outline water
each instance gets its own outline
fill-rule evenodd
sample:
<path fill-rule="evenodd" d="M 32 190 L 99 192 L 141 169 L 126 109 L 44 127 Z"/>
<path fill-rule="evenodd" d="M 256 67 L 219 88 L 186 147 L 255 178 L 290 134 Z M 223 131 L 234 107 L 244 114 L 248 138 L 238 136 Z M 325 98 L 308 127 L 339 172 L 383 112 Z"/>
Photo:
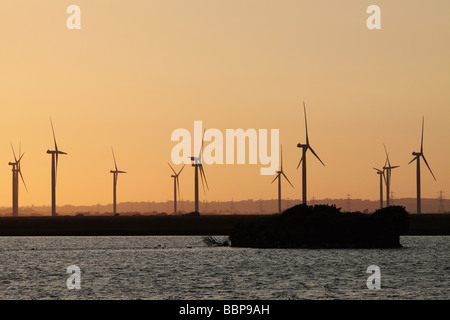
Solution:
<path fill-rule="evenodd" d="M 375 250 L 357 249 L 334 250 L 306 249 L 257 249 L 222 247 L 207 247 L 199 236 L 151 237 L 0 237 L 0 299 L 178 299 L 266 299 L 270 300 L 305 299 L 450 299 L 450 237 L 440 236 L 425 237 L 409 236 L 400 238 L 404 248 Z M 369 275 L 365 272 L 370 264 L 381 267 L 381 290 L 368 290 L 366 283 Z M 78 265 L 81 270 L 81 290 L 69 290 L 65 284 L 69 276 L 66 268 L 71 265 Z"/>

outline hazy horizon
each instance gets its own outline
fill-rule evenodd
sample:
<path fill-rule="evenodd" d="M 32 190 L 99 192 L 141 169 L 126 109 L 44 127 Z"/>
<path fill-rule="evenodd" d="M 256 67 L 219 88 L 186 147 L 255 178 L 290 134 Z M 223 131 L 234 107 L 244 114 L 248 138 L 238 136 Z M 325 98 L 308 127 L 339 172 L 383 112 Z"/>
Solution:
<path fill-rule="evenodd" d="M 66 23 L 68 3 L 51 0 L 45 2 L 17 1 L 4 3 L 0 15 L 1 43 L 0 60 L 0 103 L 4 112 L 0 126 L 0 157 L 3 168 L 0 172 L 0 207 L 11 207 L 11 141 L 17 153 L 19 144 L 24 155 L 20 166 L 29 191 L 19 181 L 19 207 L 51 205 L 50 156 L 45 152 L 54 146 L 49 116 L 52 117 L 59 148 L 69 154 L 58 159 L 57 206 L 112 202 L 112 145 L 119 169 L 128 172 L 118 178 L 118 203 L 173 200 L 173 180 L 170 176 L 171 150 L 177 144 L 169 139 L 174 129 L 185 128 L 192 132 L 194 120 L 202 120 L 205 128 L 230 129 L 280 129 L 284 170 L 295 188 L 283 181 L 282 198 L 301 198 L 301 170 L 295 170 L 302 154 L 296 143 L 306 143 L 302 102 L 307 102 L 309 141 L 326 166 L 308 154 L 308 198 L 357 198 L 377 201 L 379 196 L 379 177 L 372 168 L 383 166 L 385 159 L 383 144 L 387 147 L 392 165 L 400 165 L 392 173 L 391 189 L 397 198 L 414 198 L 416 194 L 416 166 L 411 153 L 420 149 L 421 117 L 425 117 L 424 152 L 437 182 L 422 162 L 422 198 L 437 199 L 442 189 L 447 197 L 450 193 L 449 147 L 450 129 L 450 18 L 450 2 L 435 0 L 432 6 L 422 1 L 376 1 L 381 8 L 382 30 L 367 30 L 366 25 L 368 1 L 325 2 L 321 1 L 235 1 L 217 2 L 194 0 L 114 2 L 78 0 L 82 18 L 81 30 L 67 30 Z M 260 176 L 260 165 L 204 165 L 210 189 L 205 193 L 200 189 L 200 202 L 277 198 L 277 186 L 272 176 Z M 188 164 L 180 176 L 181 198 L 194 201 L 194 170 Z"/>

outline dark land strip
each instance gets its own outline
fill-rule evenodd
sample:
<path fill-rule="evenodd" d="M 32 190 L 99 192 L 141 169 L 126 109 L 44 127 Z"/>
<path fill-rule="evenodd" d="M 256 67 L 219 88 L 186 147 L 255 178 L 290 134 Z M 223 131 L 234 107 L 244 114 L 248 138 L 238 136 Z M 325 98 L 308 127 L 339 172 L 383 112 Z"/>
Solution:
<path fill-rule="evenodd" d="M 162 235 L 229 235 L 238 223 L 257 221 L 268 219 L 270 215 L 205 215 L 196 216 L 105 216 L 68 216 L 46 217 L 0 217 L 0 236 L 129 236 Z M 409 214 L 409 228 L 401 235 L 450 235 L 450 214 Z"/>

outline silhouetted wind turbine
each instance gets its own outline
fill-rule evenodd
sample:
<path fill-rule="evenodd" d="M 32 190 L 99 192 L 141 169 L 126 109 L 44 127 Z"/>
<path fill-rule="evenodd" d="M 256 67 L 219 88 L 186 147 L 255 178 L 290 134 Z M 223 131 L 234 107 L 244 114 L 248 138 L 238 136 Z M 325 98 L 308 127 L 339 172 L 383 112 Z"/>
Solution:
<path fill-rule="evenodd" d="M 421 212 L 421 190 L 420 169 L 420 157 L 422 157 L 429 170 L 435 181 L 436 181 L 436 179 L 430 167 L 427 162 L 425 157 L 423 153 L 423 144 L 424 122 L 424 116 L 423 118 L 422 124 L 422 128 L 421 145 L 420 152 L 414 152 L 411 154 L 415 157 L 409 162 L 409 164 L 416 160 L 417 169 L 416 173 L 417 177 L 417 213 L 420 214 Z"/>
<path fill-rule="evenodd" d="M 52 176 L 51 180 L 52 184 L 52 216 L 56 216 L 57 215 L 56 210 L 56 179 L 57 175 L 58 159 L 59 154 L 64 154 L 64 155 L 68 154 L 64 152 L 59 150 L 58 149 L 56 141 L 54 129 L 53 124 L 51 118 L 50 119 L 52 130 L 55 150 L 47 150 L 47 154 L 51 154 L 52 156 Z"/>
<path fill-rule="evenodd" d="M 206 182 L 207 189 L 209 190 L 209 188 L 204 171 L 202 164 L 202 159 L 203 139 L 203 135 L 202 137 L 202 141 L 200 150 L 199 155 L 198 157 L 190 157 L 191 161 L 195 162 L 191 165 L 195 168 L 195 212 L 199 212 L 199 198 L 198 185 L 198 181 L 199 169 L 200 171 L 200 175 L 204 192 L 205 192 L 204 186 Z M 205 130 L 202 134 L 204 135 Z"/>
<path fill-rule="evenodd" d="M 16 158 L 16 155 L 12 144 L 11 142 L 11 146 L 14 157 L 14 162 L 9 162 L 8 164 L 12 166 L 12 200 L 12 215 L 14 216 L 18 216 L 18 207 L 19 209 L 18 202 L 18 195 L 19 191 L 18 186 L 19 184 L 18 179 L 19 174 L 21 178 L 24 186 L 27 191 L 27 188 L 24 179 L 22 175 L 20 166 L 20 162 L 24 154 L 21 154 L 20 145 L 19 146 L 19 159 Z"/>
<path fill-rule="evenodd" d="M 117 209 L 116 194 L 117 186 L 118 174 L 121 173 L 127 173 L 124 171 L 119 171 L 117 166 L 115 157 L 114 153 L 113 148 L 111 148 L 114 162 L 115 168 L 115 170 L 110 170 L 110 174 L 111 172 L 113 175 L 113 214 L 115 215 L 117 212 L 116 207 Z"/>
<path fill-rule="evenodd" d="M 297 147 L 302 149 L 302 157 L 297 167 L 297 170 L 302 162 L 303 162 L 302 171 L 302 203 L 305 204 L 307 203 L 307 199 L 306 166 L 306 153 L 309 148 L 314 155 L 322 164 L 324 167 L 325 165 L 312 148 L 309 143 L 308 131 L 307 126 L 307 122 L 306 111 L 305 102 L 303 102 L 304 110 L 305 123 L 306 137 L 306 144 L 297 143 Z"/>
<path fill-rule="evenodd" d="M 377 171 L 377 173 L 380 177 L 380 209 L 384 208 L 383 207 L 383 179 L 386 183 L 385 173 L 384 175 L 385 170 L 384 169 L 382 170 L 376 168 L 372 168 Z"/>
<path fill-rule="evenodd" d="M 178 196 L 180 196 L 179 181 L 179 176 L 182 170 L 184 169 L 185 165 L 183 165 L 183 166 L 177 174 L 170 164 L 168 164 L 172 170 L 174 174 L 170 176 L 174 179 L 174 214 L 178 213 L 177 212 L 177 193 L 178 191 Z"/>
<path fill-rule="evenodd" d="M 282 145 L 281 147 L 281 162 L 280 170 L 275 172 L 277 173 L 277 174 L 273 181 L 271 183 L 278 179 L 278 212 L 281 213 L 281 176 L 283 176 L 293 188 L 295 188 L 294 187 L 287 177 L 283 171 Z"/>
<path fill-rule="evenodd" d="M 383 168 L 383 170 L 386 170 L 386 177 L 385 175 L 386 183 L 386 205 L 387 207 L 390 206 L 390 190 L 391 174 L 391 170 L 400 167 L 398 166 L 391 166 L 389 159 L 389 156 L 385 146 L 384 147 L 386 155 L 386 160 L 385 165 Z M 387 163 L 388 166 L 386 166 Z"/>

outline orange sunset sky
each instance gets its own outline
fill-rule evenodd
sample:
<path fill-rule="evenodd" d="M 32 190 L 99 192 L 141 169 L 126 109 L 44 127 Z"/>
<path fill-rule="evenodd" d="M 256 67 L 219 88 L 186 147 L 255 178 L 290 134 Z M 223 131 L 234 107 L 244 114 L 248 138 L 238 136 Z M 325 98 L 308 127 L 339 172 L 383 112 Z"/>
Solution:
<path fill-rule="evenodd" d="M 187 0 L 104 1 L 18 0 L 1 2 L 0 8 L 0 206 L 11 206 L 11 168 L 7 163 L 13 160 L 10 142 L 18 149 L 20 141 L 23 153 L 22 170 L 29 192 L 20 185 L 20 205 L 51 205 L 50 157 L 45 151 L 54 147 L 49 117 L 53 119 L 59 148 L 69 154 L 59 158 L 56 204 L 90 205 L 112 203 L 112 145 L 120 169 L 129 172 L 118 177 L 118 201 L 164 201 L 173 199 L 173 182 L 168 164 L 175 143 L 170 138 L 174 129 L 185 128 L 193 132 L 194 120 L 202 120 L 205 128 L 230 129 L 279 129 L 284 159 L 284 170 L 296 189 L 283 182 L 283 198 L 301 198 L 301 171 L 295 169 L 302 153 L 295 145 L 305 142 L 302 101 L 306 102 L 311 145 L 326 165 L 322 165 L 308 153 L 308 198 L 356 198 L 377 200 L 379 196 L 379 179 L 372 167 L 382 167 L 385 159 L 383 143 L 388 147 L 392 164 L 401 166 L 393 171 L 391 188 L 396 198 L 415 197 L 416 183 L 415 163 L 408 165 L 414 151 L 420 151 L 421 116 L 425 116 L 424 152 L 437 182 L 422 164 L 422 197 L 437 198 L 441 189 L 450 197 L 450 18 L 450 0 L 377 1 L 349 0 L 345 1 Z M 206 194 L 207 201 L 258 199 L 277 198 L 277 184 L 270 184 L 274 176 L 260 176 L 261 164 L 251 165 L 204 165 L 210 189 Z M 194 200 L 194 169 L 187 165 L 180 177 L 181 199 Z M 68 30 L 66 9 L 71 3 L 81 7 L 81 30 Z M 368 30 L 366 9 L 372 3 L 381 7 L 381 30 Z M 206 199 L 201 190 L 200 199 Z"/>

